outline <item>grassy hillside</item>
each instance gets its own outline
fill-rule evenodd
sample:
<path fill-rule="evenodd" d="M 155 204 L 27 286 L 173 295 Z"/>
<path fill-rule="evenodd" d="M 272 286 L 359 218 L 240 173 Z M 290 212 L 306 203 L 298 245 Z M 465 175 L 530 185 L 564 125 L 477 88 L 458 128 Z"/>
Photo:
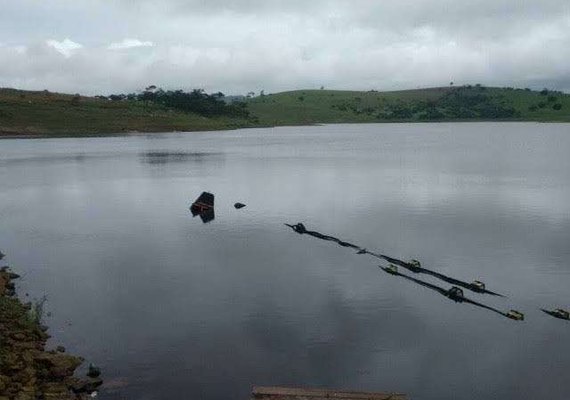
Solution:
<path fill-rule="evenodd" d="M 489 88 L 478 86 L 452 87 L 386 92 L 369 91 L 365 92 L 320 90 L 300 90 L 255 97 L 248 100 L 249 109 L 252 114 L 258 117 L 261 124 L 268 125 L 287 125 L 321 123 L 423 121 L 466 120 L 518 120 L 541 121 L 570 121 L 570 96 L 557 92 L 544 93 L 521 89 L 499 88 Z M 552 108 L 559 103 L 559 111 Z"/>
<path fill-rule="evenodd" d="M 248 125 L 246 120 L 226 118 L 208 118 L 198 115 L 174 110 L 150 103 L 130 101 L 111 101 L 99 98 L 53 93 L 44 91 L 40 92 L 23 91 L 11 89 L 0 89 L 0 135 L 8 136 L 25 134 L 30 135 L 91 135 L 113 133 L 141 132 L 183 131 L 213 130 L 235 128 Z"/>
<path fill-rule="evenodd" d="M 253 118 L 219 117 L 208 117 L 172 109 L 152 102 L 127 100 L 115 101 L 93 97 L 45 92 L 34 92 L 0 88 L 0 136 L 41 135 L 89 135 L 138 132 L 185 131 L 216 130 L 256 126 L 297 125 L 319 123 L 437 121 L 519 120 L 538 121 L 570 121 L 570 96 L 559 92 L 540 92 L 520 89 L 468 86 L 453 88 L 439 88 L 386 92 L 366 91 L 301 90 L 265 95 L 247 99 L 247 107 Z"/>

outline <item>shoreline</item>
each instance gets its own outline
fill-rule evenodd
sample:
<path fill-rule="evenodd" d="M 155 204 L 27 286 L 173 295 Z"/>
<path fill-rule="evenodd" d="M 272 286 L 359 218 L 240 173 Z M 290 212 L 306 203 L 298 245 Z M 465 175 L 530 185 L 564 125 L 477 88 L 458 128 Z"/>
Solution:
<path fill-rule="evenodd" d="M 0 349 L 0 399 L 32 400 L 40 398 L 48 400 L 84 400 L 90 398 L 103 383 L 99 369 L 90 365 L 88 377 L 80 378 L 75 376 L 76 369 L 85 362 L 83 358 L 68 354 L 63 346 L 58 346 L 52 350 L 46 350 L 46 342 L 50 337 L 47 326 L 42 324 L 42 307 L 43 301 L 23 303 L 17 296 L 14 281 L 20 277 L 7 266 L 0 268 Z"/>
<path fill-rule="evenodd" d="M 162 134 L 171 134 L 175 133 L 184 134 L 215 132 L 237 131 L 248 129 L 278 128 L 285 127 L 306 127 L 332 125 L 346 125 L 395 124 L 432 124 L 457 123 L 525 123 L 548 124 L 570 124 L 570 121 L 553 121 L 506 119 L 480 120 L 471 120 L 465 119 L 463 120 L 420 121 L 415 120 L 403 121 L 390 121 L 336 122 L 319 122 L 303 124 L 261 125 L 237 127 L 229 127 L 225 129 L 220 128 L 193 130 L 172 130 L 140 131 L 84 133 L 29 133 L 25 132 L 21 133 L 0 131 L 0 140 L 23 139 L 51 139 L 74 138 L 99 138 L 122 137 L 135 137 Z"/>

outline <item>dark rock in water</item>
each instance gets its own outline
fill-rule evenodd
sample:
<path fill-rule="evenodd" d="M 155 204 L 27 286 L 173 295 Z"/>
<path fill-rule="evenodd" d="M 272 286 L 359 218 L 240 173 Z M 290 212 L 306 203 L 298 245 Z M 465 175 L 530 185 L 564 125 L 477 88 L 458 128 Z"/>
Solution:
<path fill-rule="evenodd" d="M 61 346 L 57 346 L 56 349 L 57 352 L 64 353 L 66 351 L 65 347 L 60 345 Z"/>
<path fill-rule="evenodd" d="M 234 204 L 234 206 L 236 209 L 240 209 L 246 207 L 246 205 L 242 203 L 238 202 Z"/>
<path fill-rule="evenodd" d="M 0 251 L 0 260 L 2 260 L 5 256 L 5 254 Z"/>
<path fill-rule="evenodd" d="M 99 368 L 92 364 L 89 364 L 87 375 L 87 376 L 92 378 L 96 378 L 100 376 L 101 372 L 100 368 Z"/>

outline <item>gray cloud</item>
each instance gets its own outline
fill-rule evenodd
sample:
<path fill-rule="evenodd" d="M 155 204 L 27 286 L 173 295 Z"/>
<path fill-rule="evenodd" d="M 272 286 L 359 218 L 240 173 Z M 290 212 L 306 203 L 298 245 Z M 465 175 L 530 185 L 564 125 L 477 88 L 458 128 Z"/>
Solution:
<path fill-rule="evenodd" d="M 121 0 L 109 3 L 83 1 L 55 0 L 48 3 L 31 0 L 12 1 L 0 0 L 3 12 L 0 16 L 0 86 L 30 89 L 44 89 L 95 94 L 138 90 L 149 84 L 170 88 L 201 88 L 229 93 L 241 93 L 263 89 L 267 92 L 301 88 L 325 87 L 384 90 L 448 84 L 447 82 L 544 87 L 570 90 L 570 67 L 567 62 L 570 45 L 570 4 L 565 0 L 533 1 L 482 0 L 464 1 L 441 0 L 357 1 L 271 1 L 251 0 L 238 2 L 165 0 L 161 2 Z"/>

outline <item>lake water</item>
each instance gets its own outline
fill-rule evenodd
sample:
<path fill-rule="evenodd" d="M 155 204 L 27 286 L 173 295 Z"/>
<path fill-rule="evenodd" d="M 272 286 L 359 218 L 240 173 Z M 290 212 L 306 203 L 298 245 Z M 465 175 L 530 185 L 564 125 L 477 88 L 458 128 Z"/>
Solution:
<path fill-rule="evenodd" d="M 46 295 L 52 346 L 60 344 L 102 367 L 107 386 L 100 394 L 101 399 L 247 399 L 252 384 L 321 387 L 404 392 L 414 399 L 567 399 L 570 392 L 570 323 L 545 315 L 538 308 L 570 307 L 570 124 L 502 123 L 338 125 L 107 138 L 0 140 L 0 249 L 8 254 L 7 262 L 24 277 L 18 290 L 32 299 Z M 480 279 L 507 299 L 466 292 L 467 297 L 506 311 L 512 308 L 525 312 L 526 320 L 520 323 L 471 305 L 456 303 L 429 289 L 379 270 L 379 260 L 290 230 L 283 223 L 296 223 L 396 257 L 421 259 L 423 266 L 465 280 Z M 207 225 L 190 215 L 188 206 L 204 190 L 216 194 L 216 219 Z M 423 275 L 413 276 L 447 288 L 451 285 Z M 237 200 L 248 205 L 240 211 L 232 207 Z"/>

